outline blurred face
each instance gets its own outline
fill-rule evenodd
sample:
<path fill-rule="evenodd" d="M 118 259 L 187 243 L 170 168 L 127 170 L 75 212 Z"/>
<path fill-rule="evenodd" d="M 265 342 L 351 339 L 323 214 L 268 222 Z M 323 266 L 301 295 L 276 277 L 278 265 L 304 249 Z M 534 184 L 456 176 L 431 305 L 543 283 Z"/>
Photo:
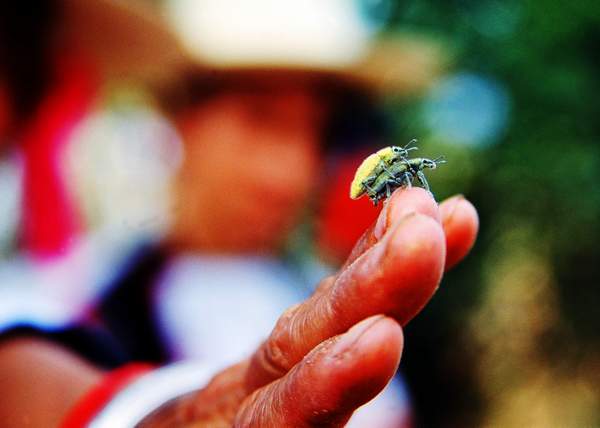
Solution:
<path fill-rule="evenodd" d="M 317 97 L 309 85 L 276 85 L 259 87 L 254 90 L 238 90 L 221 93 L 186 114 L 180 121 L 179 126 L 185 142 L 185 160 L 176 183 L 176 219 L 172 235 L 173 242 L 180 247 L 221 252 L 250 252 L 274 250 L 293 226 L 319 171 L 320 148 L 319 133 L 323 114 Z"/>

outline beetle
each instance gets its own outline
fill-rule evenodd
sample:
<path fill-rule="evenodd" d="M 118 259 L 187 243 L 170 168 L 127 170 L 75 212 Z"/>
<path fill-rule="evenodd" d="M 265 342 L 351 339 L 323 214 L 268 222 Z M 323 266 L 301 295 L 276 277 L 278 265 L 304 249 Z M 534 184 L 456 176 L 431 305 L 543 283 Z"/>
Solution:
<path fill-rule="evenodd" d="M 381 173 L 385 171 L 389 171 L 388 167 L 397 162 L 407 162 L 408 151 L 417 150 L 418 147 L 408 147 L 418 141 L 414 139 L 407 143 L 404 147 L 396 146 L 385 147 L 367 157 L 358 168 L 353 179 L 350 190 L 350 198 L 357 199 L 367 192 L 368 187 L 372 184 Z"/>
<path fill-rule="evenodd" d="M 423 158 L 415 158 L 392 164 L 383 171 L 370 183 L 364 185 L 366 193 L 376 206 L 380 200 L 390 197 L 393 190 L 400 187 L 411 187 L 415 177 L 427 191 L 430 191 L 429 185 L 425 176 L 423 170 L 428 169 L 435 169 L 437 165 L 447 162 L 441 156 L 435 159 Z"/>

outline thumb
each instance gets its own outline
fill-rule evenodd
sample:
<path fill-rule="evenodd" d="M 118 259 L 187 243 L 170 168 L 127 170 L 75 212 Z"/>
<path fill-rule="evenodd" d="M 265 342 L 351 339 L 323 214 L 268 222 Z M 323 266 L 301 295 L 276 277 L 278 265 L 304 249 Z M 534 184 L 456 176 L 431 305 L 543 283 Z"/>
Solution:
<path fill-rule="evenodd" d="M 376 396 L 386 386 L 393 376 L 399 363 L 403 342 L 402 330 L 398 323 L 392 319 L 380 314 L 366 319 L 352 327 L 348 332 L 324 341 L 314 349 L 285 376 L 258 390 L 244 401 L 235 421 L 234 427 L 340 427 L 345 425 L 353 411 Z"/>

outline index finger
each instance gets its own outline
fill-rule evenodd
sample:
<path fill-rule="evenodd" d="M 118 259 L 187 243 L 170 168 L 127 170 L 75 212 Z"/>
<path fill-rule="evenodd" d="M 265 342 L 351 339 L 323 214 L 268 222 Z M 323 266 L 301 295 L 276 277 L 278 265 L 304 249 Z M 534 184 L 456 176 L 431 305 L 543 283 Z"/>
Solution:
<path fill-rule="evenodd" d="M 377 222 L 365 231 L 354 247 L 344 266 L 344 268 L 379 241 L 383 230 L 390 224 L 410 212 L 415 212 L 427 215 L 441 222 L 446 236 L 447 251 L 446 256 L 445 270 L 449 269 L 455 265 L 467 255 L 474 243 L 478 231 L 479 223 L 477 212 L 471 203 L 462 195 L 456 195 L 441 202 L 438 207 L 430 193 L 421 188 L 414 187 L 409 189 L 400 189 L 394 192 L 378 218 Z"/>
<path fill-rule="evenodd" d="M 342 272 L 359 257 L 381 240 L 386 230 L 406 215 L 412 213 L 418 213 L 430 217 L 438 222 L 442 221 L 440 211 L 438 206 L 430 193 L 423 189 L 418 187 L 414 187 L 407 189 L 400 189 L 394 192 L 390 198 L 386 203 L 378 218 L 363 234 L 358 240 L 347 259 L 338 272 Z M 336 276 L 333 276 L 323 279 L 316 290 L 316 294 L 323 292 L 333 285 Z"/>
<path fill-rule="evenodd" d="M 416 212 L 419 207 L 408 205 L 403 208 L 403 217 L 385 219 L 380 231 L 376 225 L 373 234 L 381 233 L 380 239 L 343 268 L 337 276 L 329 280 L 330 284 L 301 304 L 290 309 L 283 314 L 270 336 L 254 355 L 251 360 L 247 376 L 247 386 L 251 390 L 282 376 L 297 363 L 313 348 L 324 340 L 341 333 L 367 317 L 380 313 L 390 315 L 403 325 L 424 306 L 439 284 L 445 263 L 445 238 L 440 222 L 431 216 Z M 388 217 L 396 211 L 395 203 L 401 198 L 391 198 L 387 210 Z"/>
<path fill-rule="evenodd" d="M 380 240 L 385 232 L 390 226 L 409 213 L 419 213 L 430 217 L 439 222 L 441 222 L 440 210 L 429 192 L 421 188 L 415 187 L 408 189 L 400 189 L 394 192 L 385 205 L 376 222 L 364 232 L 355 245 L 342 268 L 341 271 Z"/>

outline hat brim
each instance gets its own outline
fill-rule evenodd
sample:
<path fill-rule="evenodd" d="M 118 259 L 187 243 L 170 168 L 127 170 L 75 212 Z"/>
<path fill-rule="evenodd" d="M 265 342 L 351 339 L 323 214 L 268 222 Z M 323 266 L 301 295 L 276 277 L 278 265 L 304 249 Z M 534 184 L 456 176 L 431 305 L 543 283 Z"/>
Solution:
<path fill-rule="evenodd" d="M 407 95 L 420 92 L 430 86 L 443 72 L 449 62 L 448 56 L 443 53 L 442 45 L 433 39 L 411 35 L 402 35 L 378 40 L 373 45 L 366 56 L 359 62 L 341 67 L 328 67 L 297 63 L 291 64 L 274 62 L 233 62 L 225 64 L 214 64 L 195 57 L 190 54 L 186 55 L 188 71 L 209 74 L 243 75 L 261 77 L 270 74 L 276 75 L 318 77 L 330 78 L 372 89 L 377 92 Z"/>
<path fill-rule="evenodd" d="M 164 18 L 155 7 L 138 0 L 119 2 L 112 0 L 62 0 L 64 7 L 64 21 L 61 32 L 80 49 L 93 56 L 102 72 L 110 77 L 134 77 L 160 83 L 167 83 L 175 79 L 183 70 L 213 73 L 241 73 L 250 74 L 279 73 L 327 76 L 387 93 L 406 94 L 418 92 L 429 86 L 442 73 L 448 60 L 440 43 L 429 38 L 405 34 L 376 40 L 369 48 L 367 54 L 359 62 L 338 67 L 318 66 L 300 63 L 288 64 L 275 61 L 255 63 L 247 62 L 215 64 L 196 57 L 185 49 Z"/>

